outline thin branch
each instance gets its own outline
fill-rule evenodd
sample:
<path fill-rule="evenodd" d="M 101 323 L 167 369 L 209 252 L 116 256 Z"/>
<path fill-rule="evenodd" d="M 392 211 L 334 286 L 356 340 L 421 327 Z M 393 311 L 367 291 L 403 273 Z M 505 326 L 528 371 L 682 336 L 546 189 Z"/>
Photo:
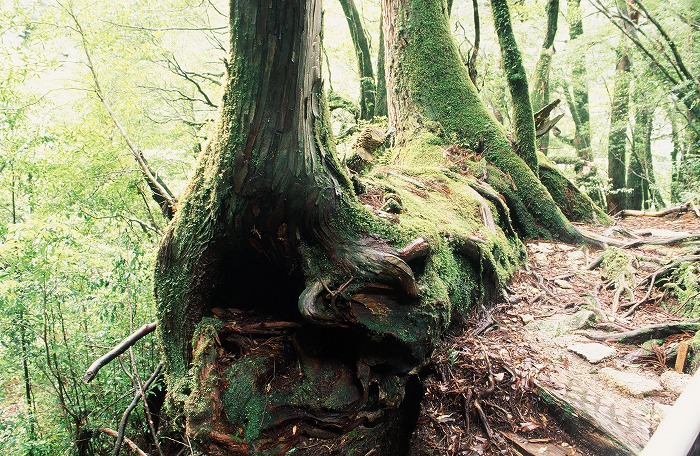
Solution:
<path fill-rule="evenodd" d="M 123 436 L 123 440 L 131 450 L 139 456 L 149 456 L 145 452 L 138 447 L 133 441 Z M 115 438 L 118 438 L 118 433 L 112 429 L 103 427 L 99 427 L 101 428 L 97 428 L 97 431 L 101 432 Z"/>
<path fill-rule="evenodd" d="M 140 400 L 145 394 L 160 373 L 162 367 L 162 363 L 159 363 L 154 371 L 147 381 L 144 383 L 143 388 L 136 393 L 134 398 L 123 414 L 116 439 L 114 450 L 114 455 L 118 456 L 120 452 L 122 442 L 125 441 L 124 433 L 128 419 L 131 413 L 138 404 Z"/>
<path fill-rule="evenodd" d="M 138 25 L 123 24 L 110 21 L 106 20 L 100 20 L 103 22 L 114 26 L 123 28 L 139 30 L 144 31 L 161 32 L 166 31 L 223 31 L 225 32 L 228 28 L 228 26 L 212 27 L 149 27 Z"/>
<path fill-rule="evenodd" d="M 141 170 L 149 186 L 152 190 L 154 194 L 154 198 L 161 206 L 166 217 L 171 218 L 177 201 L 165 184 L 160 180 L 155 172 L 151 170 L 142 152 L 128 134 L 112 109 L 107 99 L 99 79 L 85 33 L 76 14 L 71 7 L 67 7 L 59 3 L 73 21 L 75 25 L 74 29 L 81 39 L 81 43 L 94 84 L 94 91 L 105 110 L 130 150 Z"/>
<path fill-rule="evenodd" d="M 91 382 L 96 376 L 99 370 L 125 351 L 139 340 L 156 329 L 158 323 L 150 323 L 144 325 L 139 329 L 126 338 L 106 354 L 96 360 L 92 364 L 87 370 L 84 376 L 83 380 L 87 383 Z"/>

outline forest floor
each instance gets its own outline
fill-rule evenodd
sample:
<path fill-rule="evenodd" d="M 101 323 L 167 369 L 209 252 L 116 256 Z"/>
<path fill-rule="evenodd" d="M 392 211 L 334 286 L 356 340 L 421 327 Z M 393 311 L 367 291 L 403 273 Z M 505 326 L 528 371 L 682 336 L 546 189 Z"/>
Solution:
<path fill-rule="evenodd" d="M 679 216 L 623 218 L 612 227 L 586 226 L 582 228 L 629 244 L 625 247 L 597 251 L 553 242 L 533 241 L 527 244 L 529 265 L 508 284 L 504 298 L 493 310 L 477 312 L 465 332 L 451 334 L 434 354 L 434 371 L 425 382 L 426 392 L 412 446 L 425 448 L 419 454 L 450 455 L 593 455 L 605 453 L 604 445 L 623 445 L 612 454 L 636 454 L 642 449 L 667 410 L 679 395 L 691 375 L 674 373 L 673 367 L 680 342 L 690 340 L 695 332 L 683 331 L 641 346 L 651 335 L 626 344 L 603 340 L 609 336 L 658 324 L 691 320 L 678 309 L 698 299 L 697 293 L 679 300 L 669 285 L 663 286 L 664 266 L 690 255 L 692 265 L 700 251 L 697 237 L 687 235 L 700 235 L 700 220 L 692 211 Z M 656 241 L 684 235 L 685 240 L 662 246 Z M 630 386 L 614 379 L 621 373 L 633 376 Z M 603 351 L 589 356 L 591 361 L 578 354 L 592 348 Z M 602 443 L 598 450 L 592 442 Z"/>

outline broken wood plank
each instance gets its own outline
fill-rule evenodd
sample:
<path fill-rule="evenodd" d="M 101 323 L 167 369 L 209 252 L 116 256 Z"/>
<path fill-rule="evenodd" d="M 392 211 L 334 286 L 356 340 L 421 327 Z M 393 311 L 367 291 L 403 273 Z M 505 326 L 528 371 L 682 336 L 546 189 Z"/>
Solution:
<path fill-rule="evenodd" d="M 643 449 L 649 438 L 649 425 L 641 414 L 633 410 L 625 410 L 617 404 L 607 398 L 592 396 L 589 388 L 584 385 L 578 385 L 571 381 L 564 390 L 553 389 L 537 383 L 537 393 L 545 402 L 550 410 L 559 420 L 564 429 L 577 440 L 579 446 L 595 454 L 623 456 L 635 456 Z"/>
<path fill-rule="evenodd" d="M 678 348 L 675 365 L 675 370 L 678 372 L 683 373 L 689 347 L 689 343 L 687 341 L 683 341 L 679 344 Z"/>

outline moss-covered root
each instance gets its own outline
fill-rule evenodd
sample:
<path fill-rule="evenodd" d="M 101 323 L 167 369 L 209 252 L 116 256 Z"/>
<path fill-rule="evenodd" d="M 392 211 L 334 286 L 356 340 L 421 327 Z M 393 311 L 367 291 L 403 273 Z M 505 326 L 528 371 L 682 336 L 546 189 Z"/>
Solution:
<path fill-rule="evenodd" d="M 548 190 L 557 205 L 570 221 L 586 223 L 599 223 L 605 225 L 612 224 L 613 220 L 600 207 L 595 204 L 589 196 L 584 193 L 572 182 L 557 169 L 543 154 L 539 154 L 539 176 L 542 183 Z"/>

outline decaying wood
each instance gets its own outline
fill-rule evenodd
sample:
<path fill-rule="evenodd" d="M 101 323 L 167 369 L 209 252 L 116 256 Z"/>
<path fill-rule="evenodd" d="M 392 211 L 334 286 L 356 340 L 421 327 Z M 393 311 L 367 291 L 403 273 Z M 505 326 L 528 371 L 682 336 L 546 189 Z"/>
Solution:
<path fill-rule="evenodd" d="M 598 416 L 596 412 L 574 401 L 562 392 L 541 385 L 537 385 L 538 394 L 561 421 L 567 431 L 577 438 L 580 443 L 595 454 L 623 456 L 633 456 L 638 454 L 646 443 L 645 437 L 621 428 L 619 424 L 602 415 Z"/>
<path fill-rule="evenodd" d="M 700 322 L 696 321 L 680 322 L 669 323 L 646 326 L 632 331 L 602 335 L 583 332 L 582 334 L 591 339 L 608 342 L 615 342 L 627 344 L 635 344 L 642 343 L 651 339 L 665 338 L 671 335 L 687 332 L 695 332 L 700 330 Z"/>
<path fill-rule="evenodd" d="M 415 259 L 425 257 L 427 256 L 430 250 L 429 244 L 422 238 L 417 238 L 398 251 L 398 256 L 405 262 L 409 262 Z"/>
<path fill-rule="evenodd" d="M 349 168 L 355 171 L 361 171 L 362 169 L 375 161 L 374 151 L 383 145 L 390 133 L 386 133 L 374 126 L 368 125 L 361 132 L 355 144 L 354 150 L 355 155 L 349 158 L 346 163 Z"/>
<path fill-rule="evenodd" d="M 132 346 L 139 340 L 156 329 L 158 323 L 150 323 L 144 325 L 121 342 L 106 354 L 94 361 L 85 374 L 83 380 L 87 383 L 91 382 L 96 376 L 100 369 L 110 362 L 118 356 L 125 352 L 128 348 Z"/>
<path fill-rule="evenodd" d="M 145 452 L 138 447 L 133 441 L 123 436 L 124 443 L 136 454 L 140 456 L 149 456 Z M 112 429 L 103 427 L 100 427 L 96 429 L 98 431 L 115 438 L 118 438 L 118 433 Z"/>
<path fill-rule="evenodd" d="M 575 456 L 581 454 L 571 447 L 565 448 L 559 445 L 546 442 L 532 442 L 516 434 L 507 432 L 499 432 L 512 443 L 515 445 L 518 451 L 527 456 L 538 456 L 542 455 L 553 456 Z"/>
<path fill-rule="evenodd" d="M 549 118 L 550 114 L 560 103 L 561 99 L 556 99 L 544 107 L 534 114 L 534 118 L 536 134 L 538 138 L 544 135 L 552 129 L 561 118 L 563 118 L 564 114 L 560 114 L 551 119 Z"/>

